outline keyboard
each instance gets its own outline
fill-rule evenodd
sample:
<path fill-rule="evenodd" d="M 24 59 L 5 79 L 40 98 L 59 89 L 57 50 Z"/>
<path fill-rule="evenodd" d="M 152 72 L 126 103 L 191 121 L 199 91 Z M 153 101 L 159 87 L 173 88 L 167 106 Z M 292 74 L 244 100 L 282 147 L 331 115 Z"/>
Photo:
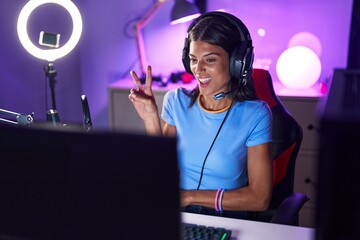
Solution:
<path fill-rule="evenodd" d="M 220 228 L 208 226 L 192 224 L 187 223 L 183 223 L 182 226 L 182 239 L 185 240 L 226 240 L 230 239 L 231 234 L 231 230 L 226 229 L 224 228 Z"/>

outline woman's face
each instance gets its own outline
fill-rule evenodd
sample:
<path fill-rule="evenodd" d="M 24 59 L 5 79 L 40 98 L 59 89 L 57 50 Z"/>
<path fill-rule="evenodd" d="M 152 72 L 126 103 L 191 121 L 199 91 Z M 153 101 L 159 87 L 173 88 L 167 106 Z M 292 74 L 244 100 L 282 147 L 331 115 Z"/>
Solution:
<path fill-rule="evenodd" d="M 202 41 L 192 41 L 190 44 L 189 54 L 190 62 L 190 67 L 193 74 L 198 82 L 199 90 L 202 95 L 212 97 L 216 94 L 220 92 L 228 92 L 228 84 L 231 78 L 229 70 L 229 58 L 228 54 L 224 49 L 219 46 L 215 45 Z"/>

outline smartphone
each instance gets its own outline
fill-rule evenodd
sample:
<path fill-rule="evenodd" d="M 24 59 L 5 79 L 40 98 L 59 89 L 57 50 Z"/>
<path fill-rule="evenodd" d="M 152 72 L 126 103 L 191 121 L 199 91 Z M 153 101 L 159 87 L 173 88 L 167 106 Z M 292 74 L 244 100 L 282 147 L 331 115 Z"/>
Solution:
<path fill-rule="evenodd" d="M 43 46 L 46 46 L 54 48 L 58 48 L 59 46 L 60 34 L 56 34 L 42 31 L 41 30 L 39 40 L 39 44 Z"/>

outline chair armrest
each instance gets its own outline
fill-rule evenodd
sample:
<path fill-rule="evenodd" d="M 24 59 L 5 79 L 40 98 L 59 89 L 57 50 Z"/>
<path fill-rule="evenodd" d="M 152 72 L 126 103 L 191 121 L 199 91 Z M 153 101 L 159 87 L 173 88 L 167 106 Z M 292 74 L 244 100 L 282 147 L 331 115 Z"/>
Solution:
<path fill-rule="evenodd" d="M 290 225 L 295 225 L 297 224 L 298 214 L 303 205 L 310 199 L 304 194 L 300 193 L 294 193 L 285 199 L 284 199 L 280 206 L 277 208 L 270 222 L 273 223 L 283 224 Z"/>

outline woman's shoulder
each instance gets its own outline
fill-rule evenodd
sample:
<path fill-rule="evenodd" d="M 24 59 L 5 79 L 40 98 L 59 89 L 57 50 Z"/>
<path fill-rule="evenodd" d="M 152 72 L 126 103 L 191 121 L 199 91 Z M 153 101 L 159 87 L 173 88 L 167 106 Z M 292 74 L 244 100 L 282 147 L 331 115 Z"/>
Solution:
<path fill-rule="evenodd" d="M 265 101 L 261 100 L 246 100 L 248 101 L 239 102 L 239 104 L 237 104 L 237 108 L 242 111 L 246 111 L 248 113 L 246 114 L 254 113 L 256 112 L 257 114 L 255 115 L 261 114 L 259 115 L 266 114 L 271 114 L 271 111 L 268 105 Z"/>
<path fill-rule="evenodd" d="M 168 98 L 179 98 L 183 99 L 186 98 L 190 98 L 188 92 L 187 94 L 187 90 L 185 90 L 179 87 L 179 88 L 172 89 L 166 92 L 165 95 Z"/>
<path fill-rule="evenodd" d="M 181 88 L 175 88 L 177 89 L 172 89 L 166 92 L 164 97 L 164 101 L 170 101 L 181 102 L 186 101 L 186 102 L 190 101 L 190 98 L 186 91 L 187 90 L 185 90 Z"/>
<path fill-rule="evenodd" d="M 176 88 L 168 90 L 165 94 L 166 95 L 174 96 L 179 94 L 179 92 L 180 88 Z"/>
<path fill-rule="evenodd" d="M 261 100 L 245 100 L 247 101 L 243 101 L 242 104 L 249 107 L 258 108 L 265 108 L 269 109 L 268 105 L 265 101 Z"/>

